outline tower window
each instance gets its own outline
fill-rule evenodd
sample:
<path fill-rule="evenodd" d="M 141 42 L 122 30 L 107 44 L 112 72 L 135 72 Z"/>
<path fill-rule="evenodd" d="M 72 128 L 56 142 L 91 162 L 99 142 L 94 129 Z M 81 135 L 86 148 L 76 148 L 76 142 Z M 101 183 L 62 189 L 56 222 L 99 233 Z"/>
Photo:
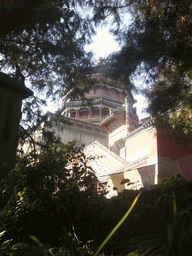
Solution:
<path fill-rule="evenodd" d="M 79 112 L 79 118 L 88 118 L 89 112 L 89 110 L 85 108 L 86 109 L 80 109 Z"/>
<path fill-rule="evenodd" d="M 89 95 L 93 95 L 93 89 L 92 87 L 89 91 Z"/>
<path fill-rule="evenodd" d="M 100 111 L 99 107 L 96 107 L 92 109 L 92 117 L 99 117 L 99 111 Z"/>
<path fill-rule="evenodd" d="M 121 98 L 124 99 L 125 99 L 126 95 L 123 91 L 121 94 Z"/>
<path fill-rule="evenodd" d="M 118 91 L 114 89 L 110 89 L 110 95 L 111 97 L 115 97 L 115 99 L 118 95 Z"/>
<path fill-rule="evenodd" d="M 69 113 L 70 117 L 75 118 L 76 116 L 76 110 L 75 109 L 71 109 L 70 111 L 69 109 Z"/>
<path fill-rule="evenodd" d="M 104 107 L 103 109 L 102 107 L 102 117 L 109 115 L 109 109 Z"/>
<path fill-rule="evenodd" d="M 95 87 L 95 94 L 100 94 L 101 92 L 101 87 Z"/>
<path fill-rule="evenodd" d="M 108 95 L 108 88 L 107 87 L 103 87 L 102 90 L 102 94 L 104 95 Z"/>

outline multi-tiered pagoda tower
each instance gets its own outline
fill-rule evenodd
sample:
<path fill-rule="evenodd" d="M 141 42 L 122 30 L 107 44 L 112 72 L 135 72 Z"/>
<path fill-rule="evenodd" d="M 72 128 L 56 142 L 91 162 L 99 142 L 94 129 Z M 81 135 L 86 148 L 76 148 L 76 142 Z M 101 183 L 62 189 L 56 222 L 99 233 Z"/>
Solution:
<path fill-rule="evenodd" d="M 58 135 L 63 143 L 74 140 L 81 142 L 86 146 L 95 141 L 97 141 L 106 147 L 116 152 L 116 150 L 110 141 L 111 135 L 113 138 L 113 132 L 120 127 L 125 127 L 126 133 L 120 138 L 113 140 L 113 144 L 118 150 L 118 154 L 120 154 L 120 150 L 123 144 L 124 138 L 126 134 L 138 127 L 138 118 L 135 107 L 133 108 L 135 101 L 130 90 L 127 90 L 120 80 L 115 80 L 108 76 L 102 73 L 97 73 L 90 76 L 93 81 L 93 85 L 85 95 L 85 99 L 90 103 L 88 104 L 80 98 L 73 100 L 71 100 L 66 94 L 63 99 L 63 106 L 57 115 L 52 113 L 47 113 L 49 121 L 53 122 L 51 130 L 55 132 L 55 135 Z"/>
<path fill-rule="evenodd" d="M 131 92 L 126 90 L 124 85 L 120 82 L 112 79 L 106 75 L 101 73 L 97 74 L 93 74 L 92 79 L 96 81 L 95 86 L 90 88 L 89 92 L 85 94 L 85 98 L 91 103 L 83 107 L 81 99 L 71 101 L 70 99 L 65 99 L 64 104 L 62 115 L 68 117 L 77 119 L 95 124 L 101 124 L 102 121 L 116 111 L 125 112 L 125 98 L 128 97 L 129 99 L 129 110 L 134 116 L 135 120 L 139 120 L 136 114 L 136 110 L 132 107 L 135 101 Z M 123 122 L 126 122 L 125 117 Z"/>

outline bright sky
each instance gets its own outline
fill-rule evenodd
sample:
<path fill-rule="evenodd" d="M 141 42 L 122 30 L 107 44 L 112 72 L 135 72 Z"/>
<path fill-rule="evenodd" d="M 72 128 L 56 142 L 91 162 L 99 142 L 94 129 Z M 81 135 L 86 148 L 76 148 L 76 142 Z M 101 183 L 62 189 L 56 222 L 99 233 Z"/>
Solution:
<path fill-rule="evenodd" d="M 99 57 L 103 57 L 102 58 L 106 57 L 111 53 L 114 51 L 119 50 L 120 50 L 120 47 L 119 47 L 117 42 L 115 41 L 113 36 L 110 33 L 109 35 L 108 28 L 106 27 L 102 27 L 102 29 L 100 28 L 97 29 L 97 36 L 96 34 L 93 38 L 93 43 L 89 45 L 87 45 L 85 49 L 88 51 L 92 51 L 94 55 L 95 61 L 97 61 Z"/>

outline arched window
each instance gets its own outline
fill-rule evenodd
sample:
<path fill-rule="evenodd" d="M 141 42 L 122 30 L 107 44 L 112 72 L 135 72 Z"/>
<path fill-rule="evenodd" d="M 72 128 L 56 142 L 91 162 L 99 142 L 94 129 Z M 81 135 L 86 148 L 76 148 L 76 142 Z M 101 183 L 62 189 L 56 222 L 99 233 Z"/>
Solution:
<path fill-rule="evenodd" d="M 79 109 L 79 118 L 88 118 L 89 112 L 90 111 L 86 108 L 81 108 L 83 109 Z"/>
<path fill-rule="evenodd" d="M 110 96 L 116 98 L 118 94 L 118 91 L 115 89 L 110 89 Z"/>
<path fill-rule="evenodd" d="M 109 109 L 104 107 L 103 109 L 102 107 L 102 117 L 104 117 L 108 115 L 109 115 L 110 111 L 109 113 Z"/>
<path fill-rule="evenodd" d="M 99 117 L 99 113 L 100 109 L 99 107 L 95 107 L 93 108 L 92 109 L 92 117 Z"/>
<path fill-rule="evenodd" d="M 126 95 L 124 92 L 121 92 L 121 99 L 125 99 Z"/>
<path fill-rule="evenodd" d="M 70 117 L 75 118 L 76 116 L 76 110 L 74 109 L 70 109 L 68 112 Z"/>
<path fill-rule="evenodd" d="M 95 88 L 95 94 L 101 94 L 101 87 L 97 86 Z"/>
<path fill-rule="evenodd" d="M 93 89 L 92 87 L 89 91 L 89 95 L 93 95 Z"/>
<path fill-rule="evenodd" d="M 108 95 L 108 89 L 105 85 L 103 88 L 102 86 L 102 94 L 104 95 Z"/>
<path fill-rule="evenodd" d="M 121 99 L 121 92 L 119 91 L 117 91 L 117 98 Z"/>

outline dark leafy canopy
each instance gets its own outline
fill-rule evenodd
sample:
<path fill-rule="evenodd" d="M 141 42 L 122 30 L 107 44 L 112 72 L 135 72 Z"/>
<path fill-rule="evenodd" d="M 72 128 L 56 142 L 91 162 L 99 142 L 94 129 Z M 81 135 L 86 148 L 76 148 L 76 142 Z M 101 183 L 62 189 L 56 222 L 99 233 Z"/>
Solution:
<path fill-rule="evenodd" d="M 130 82 L 129 78 L 137 72 L 147 73 L 149 81 L 151 85 L 146 92 L 149 99 L 149 110 L 153 115 L 158 116 L 166 115 L 179 109 L 192 110 L 191 80 L 192 72 L 192 2 L 188 0 L 178 1 L 180 0 L 166 0 L 158 1 L 154 0 L 140 1 L 141 0 L 133 1 L 129 0 L 119 1 L 99 1 L 95 9 L 95 18 L 103 19 L 112 14 L 117 25 L 112 31 L 124 45 L 120 52 L 114 54 L 110 57 L 109 62 L 113 68 L 116 75 Z M 122 9 L 125 15 L 132 14 L 132 23 L 128 26 L 120 22 L 121 14 Z M 102 10 L 99 17 L 99 9 Z"/>
<path fill-rule="evenodd" d="M 90 36 L 93 32 L 93 28 L 89 22 L 89 18 L 81 9 L 86 7 L 86 1 L 79 0 L 75 1 L 71 0 L 32 0 L 18 0 L 20 1 L 11 0 L 9 1 L 1 1 L 0 6 L 0 25 L 1 29 L 0 38 L 0 70 L 10 74 L 24 84 L 28 78 L 31 83 L 35 91 L 43 92 L 48 96 L 54 96 L 66 89 L 70 89 L 76 87 L 83 82 L 86 84 L 83 80 L 91 64 L 91 54 L 84 51 L 84 45 L 89 42 Z M 34 112 L 38 113 L 40 103 L 39 99 L 34 97 L 32 104 L 28 103 L 25 110 L 29 114 L 28 119 L 34 118 Z M 30 112 L 28 106 L 29 104 L 34 106 L 33 112 Z"/>
<path fill-rule="evenodd" d="M 120 52 L 111 55 L 106 64 L 109 70 L 113 70 L 114 75 L 123 79 L 132 86 L 130 77 L 139 73 L 147 73 L 150 85 L 146 93 L 150 101 L 149 112 L 156 116 L 165 116 L 179 108 L 191 110 L 192 106 L 191 87 L 192 41 L 191 37 L 192 29 L 192 5 L 190 0 L 181 1 L 177 0 L 165 1 L 118 0 L 76 1 L 71 0 L 13 1 L 0 2 L 0 14 L 1 30 L 0 41 L 1 57 L 0 61 L 1 71 L 10 68 L 10 73 L 23 83 L 28 77 L 35 89 L 45 92 L 47 96 L 53 96 L 67 86 L 67 89 L 76 88 L 73 92 L 77 95 L 78 90 L 88 83 L 85 78 L 91 64 L 91 54 L 86 54 L 83 48 L 84 44 L 88 42 L 93 31 L 90 20 L 80 8 L 93 8 L 95 24 L 109 17 L 112 22 L 112 31 L 124 45 Z M 24 110 L 28 113 L 30 120 L 34 119 L 34 112 L 39 114 L 39 98 L 33 98 L 33 112 L 29 111 L 29 102 Z M 128 26 L 122 22 L 121 18 L 125 16 L 132 13 L 132 24 Z M 184 114 L 182 121 L 186 118 Z"/>

